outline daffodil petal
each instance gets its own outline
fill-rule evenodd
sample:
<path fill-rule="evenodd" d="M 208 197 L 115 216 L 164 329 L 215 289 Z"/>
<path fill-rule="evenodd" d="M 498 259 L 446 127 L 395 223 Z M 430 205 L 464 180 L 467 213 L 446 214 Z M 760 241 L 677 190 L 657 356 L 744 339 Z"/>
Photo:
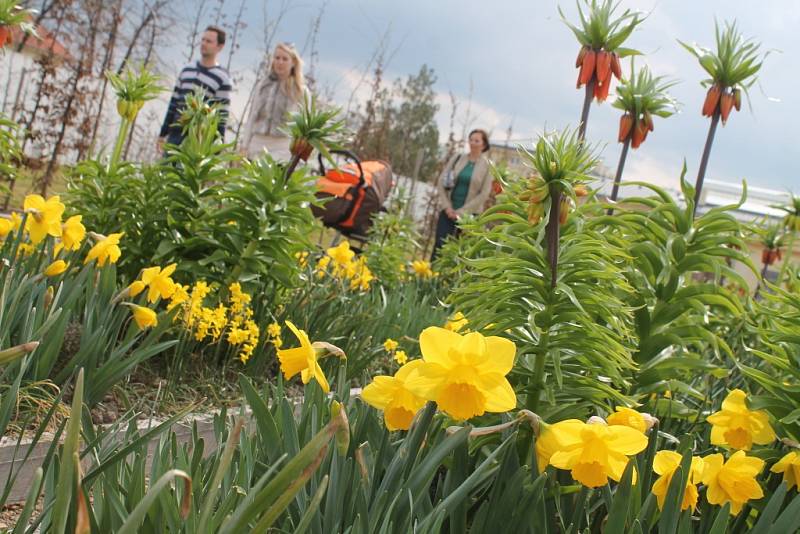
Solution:
<path fill-rule="evenodd" d="M 420 346 L 423 358 L 427 362 L 441 365 L 449 367 L 454 363 L 451 359 L 450 354 L 451 347 L 456 346 L 460 343 L 462 336 L 454 332 L 438 327 L 427 327 L 420 335 Z"/>

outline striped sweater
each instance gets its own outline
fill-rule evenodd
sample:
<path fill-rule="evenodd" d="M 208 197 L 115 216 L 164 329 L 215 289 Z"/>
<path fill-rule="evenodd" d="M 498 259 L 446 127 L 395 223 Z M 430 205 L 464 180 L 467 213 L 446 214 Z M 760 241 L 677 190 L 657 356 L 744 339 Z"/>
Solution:
<path fill-rule="evenodd" d="M 182 137 L 180 126 L 176 124 L 185 104 L 185 97 L 197 87 L 202 88 L 205 93 L 206 101 L 212 104 L 216 103 L 221 105 L 221 119 L 219 125 L 220 136 L 224 138 L 225 129 L 230 101 L 230 94 L 232 90 L 232 84 L 229 74 L 226 69 L 218 65 L 210 68 L 205 67 L 198 61 L 184 67 L 181 71 L 177 80 L 160 133 L 160 137 L 166 137 L 170 135 L 178 137 Z"/>

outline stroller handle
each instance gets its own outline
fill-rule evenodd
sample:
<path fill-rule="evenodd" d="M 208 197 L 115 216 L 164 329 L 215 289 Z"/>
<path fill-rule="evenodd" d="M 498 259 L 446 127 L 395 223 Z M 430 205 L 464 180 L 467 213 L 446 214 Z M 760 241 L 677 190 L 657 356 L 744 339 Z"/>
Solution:
<path fill-rule="evenodd" d="M 360 160 L 356 154 L 350 150 L 344 149 L 329 150 L 331 154 L 344 156 L 346 160 L 354 162 L 358 168 L 359 174 L 359 187 L 363 187 L 365 180 L 364 172 Z M 325 168 L 322 153 L 318 153 L 318 158 L 320 175 L 325 176 Z"/>

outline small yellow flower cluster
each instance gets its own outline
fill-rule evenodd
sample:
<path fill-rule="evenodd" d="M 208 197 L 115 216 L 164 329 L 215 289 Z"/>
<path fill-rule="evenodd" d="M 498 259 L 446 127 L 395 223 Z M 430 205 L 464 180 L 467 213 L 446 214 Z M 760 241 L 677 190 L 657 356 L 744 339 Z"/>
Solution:
<path fill-rule="evenodd" d="M 463 335 L 443 328 L 431 327 L 424 330 L 420 336 L 421 359 L 413 360 L 405 364 L 392 376 L 378 376 L 362 391 L 362 400 L 384 412 L 384 422 L 389 430 L 408 430 L 416 412 L 428 401 L 436 402 L 441 409 L 454 419 L 464 420 L 490 412 L 502 413 L 516 408 L 516 396 L 506 376 L 512 369 L 516 352 L 514 343 L 506 339 L 474 332 Z"/>
<path fill-rule="evenodd" d="M 747 501 L 763 497 L 763 491 L 756 478 L 763 469 L 765 461 L 745 453 L 754 444 L 768 444 L 777 439 L 765 411 L 749 410 L 746 404 L 746 394 L 738 389 L 730 392 L 722 404 L 722 409 L 706 419 L 712 426 L 711 443 L 736 450 L 726 461 L 724 454 L 717 453 L 702 457 L 692 457 L 681 505 L 681 510 L 696 509 L 699 494 L 698 484 L 706 485 L 706 498 L 710 504 L 719 505 L 730 503 L 732 512 L 737 515 Z M 606 420 L 595 417 L 586 422 L 573 419 L 544 426 L 536 443 L 537 460 L 541 471 L 548 465 L 570 471 L 575 480 L 588 487 L 598 487 L 607 484 L 608 479 L 619 481 L 631 456 L 640 453 L 647 445 L 645 433 L 656 422 L 647 414 L 642 414 L 631 409 L 618 407 Z M 661 450 L 654 456 L 653 470 L 659 475 L 651 490 L 662 509 L 672 479 L 683 457 L 675 451 Z M 796 485 L 800 471 L 800 453 L 791 452 L 771 468 L 774 473 L 782 472 L 788 485 Z"/>
<path fill-rule="evenodd" d="M 252 318 L 253 312 L 250 306 L 251 296 L 243 292 L 240 283 L 236 282 L 229 285 L 229 290 L 230 294 L 229 298 L 231 318 L 229 322 L 229 331 L 227 340 L 230 344 L 238 346 L 241 345 L 239 356 L 242 363 L 247 363 L 259 341 L 260 335 L 260 330 L 258 326 Z"/>
<path fill-rule="evenodd" d="M 399 346 L 398 342 L 390 338 L 388 338 L 384 341 L 383 346 L 384 350 L 389 353 L 393 357 L 394 361 L 400 365 L 405 365 L 408 361 L 408 357 L 405 351 L 401 350 L 398 350 Z"/>
<path fill-rule="evenodd" d="M 211 294 L 212 290 L 205 281 L 198 281 L 190 288 L 177 284 L 168 309 L 181 305 L 183 309 L 180 316 L 186 329 L 192 332 L 195 341 L 215 343 L 224 338 L 230 345 L 239 347 L 238 357 L 243 363 L 247 363 L 258 344 L 260 337 L 260 329 L 253 319 L 253 312 L 250 305 L 252 299 L 250 295 L 242 291 L 241 285 L 237 282 L 231 284 L 228 288 L 228 300 L 226 305 L 221 302 L 215 307 L 205 307 L 205 299 Z"/>
<path fill-rule="evenodd" d="M 276 349 L 280 349 L 282 347 L 281 330 L 281 326 L 277 323 L 270 323 L 267 328 L 267 332 L 270 342 L 274 345 Z"/>
<path fill-rule="evenodd" d="M 417 278 L 426 279 L 430 279 L 438 275 L 432 269 L 430 262 L 422 260 L 413 260 L 410 265 L 412 270 Z"/>
<path fill-rule="evenodd" d="M 376 279 L 366 264 L 366 259 L 363 255 L 355 259 L 355 252 L 351 249 L 348 241 L 342 241 L 338 246 L 327 249 L 325 256 L 318 260 L 315 272 L 318 278 L 324 278 L 328 273 L 335 279 L 349 282 L 350 289 L 365 291 L 370 290 L 370 284 Z"/>
<path fill-rule="evenodd" d="M 308 263 L 309 252 L 305 251 L 296 252 L 294 256 L 296 259 L 301 269 L 305 269 Z"/>

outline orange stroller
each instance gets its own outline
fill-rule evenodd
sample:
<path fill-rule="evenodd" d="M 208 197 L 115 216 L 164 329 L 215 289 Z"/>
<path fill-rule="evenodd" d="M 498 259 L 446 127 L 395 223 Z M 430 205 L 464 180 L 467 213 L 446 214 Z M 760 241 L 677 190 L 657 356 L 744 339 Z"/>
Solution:
<path fill-rule="evenodd" d="M 344 235 L 363 241 L 372 223 L 372 216 L 384 209 L 384 203 L 389 195 L 393 186 L 391 166 L 386 162 L 378 160 L 361 162 L 353 152 L 344 150 L 338 150 L 331 153 L 343 157 L 346 163 L 336 168 L 326 170 L 321 155 L 319 156 L 320 176 L 317 181 L 318 190 L 317 197 L 328 201 L 321 206 L 313 206 L 312 211 L 315 217 L 320 218 L 325 226 L 338 230 Z"/>

